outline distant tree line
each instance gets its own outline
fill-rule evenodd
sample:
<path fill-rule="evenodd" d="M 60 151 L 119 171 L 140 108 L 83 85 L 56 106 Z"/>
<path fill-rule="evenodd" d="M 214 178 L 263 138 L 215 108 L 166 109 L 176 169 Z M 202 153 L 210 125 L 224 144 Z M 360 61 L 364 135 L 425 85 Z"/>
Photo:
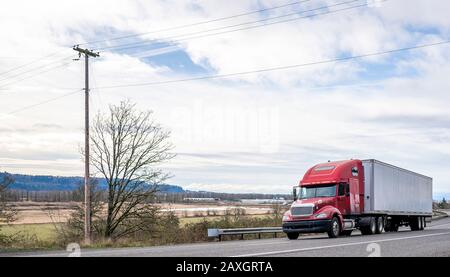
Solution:
<path fill-rule="evenodd" d="M 224 193 L 202 192 L 192 192 L 179 193 L 175 193 L 157 192 L 154 197 L 154 201 L 158 203 L 185 203 L 184 198 L 216 198 L 227 201 L 238 201 L 242 199 L 271 199 L 283 197 L 283 198 L 288 199 L 292 196 L 288 195 L 274 194 L 236 194 Z M 78 189 L 71 191 L 37 191 L 15 190 L 8 190 L 5 194 L 6 201 L 19 202 L 31 201 L 34 202 L 82 202 L 83 200 Z M 107 191 L 98 191 L 100 201 L 107 201 Z"/>
<path fill-rule="evenodd" d="M 44 192 L 55 191 L 73 191 L 77 189 L 84 181 L 84 177 L 72 177 L 50 176 L 40 176 L 17 174 L 10 174 L 6 172 L 0 172 L 0 180 L 8 177 L 12 178 L 13 182 L 9 186 L 9 190 L 30 191 L 40 191 Z M 182 192 L 184 191 L 181 187 L 176 185 L 162 184 L 158 184 L 158 188 L 160 191 L 173 192 Z M 108 187 L 106 178 L 93 178 L 98 184 L 98 189 L 103 190 L 107 190 Z"/>
<path fill-rule="evenodd" d="M 10 190 L 6 192 L 6 197 L 8 201 L 15 202 L 25 202 L 29 201 L 34 202 L 67 202 L 78 201 L 81 199 L 77 199 L 77 193 L 74 191 L 36 191 L 14 190 Z"/>

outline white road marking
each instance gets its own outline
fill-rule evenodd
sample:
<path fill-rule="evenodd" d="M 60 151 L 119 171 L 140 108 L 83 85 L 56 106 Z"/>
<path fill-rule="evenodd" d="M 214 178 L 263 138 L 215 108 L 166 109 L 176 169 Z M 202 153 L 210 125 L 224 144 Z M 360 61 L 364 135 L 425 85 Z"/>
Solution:
<path fill-rule="evenodd" d="M 404 237 L 400 238 L 384 239 L 369 241 L 350 243 L 341 244 L 315 247 L 303 248 L 276 251 L 266 252 L 255 253 L 247 254 L 232 256 L 230 257 L 244 257 L 263 256 L 281 254 L 300 252 L 323 249 L 339 247 L 358 245 L 368 244 L 373 243 L 378 243 L 391 241 L 404 240 L 421 238 L 428 237 L 446 235 L 450 235 L 450 232 L 444 232 L 442 233 L 429 234 L 425 235 L 413 236 Z"/>
<path fill-rule="evenodd" d="M 169 246 L 158 246 L 154 247 L 134 248 L 125 248 L 103 249 L 98 250 L 94 249 L 91 250 L 87 249 L 81 249 L 81 254 L 83 257 L 83 254 L 87 256 L 94 255 L 107 255 L 120 254 L 123 252 L 127 253 L 132 252 L 133 256 L 134 255 L 142 253 L 146 253 L 150 250 L 161 250 L 165 248 L 180 247 L 198 248 L 207 247 L 211 247 L 211 243 L 202 243 L 198 244 L 181 245 Z M 272 240 L 265 242 L 263 240 L 246 244 L 246 246 L 257 246 L 274 245 L 274 244 L 278 245 L 292 243 L 291 241 L 285 241 L 280 238 L 275 242 Z M 67 256 L 69 253 L 57 251 L 59 252 L 36 254 L 29 254 L 25 253 L 19 257 L 45 257 L 54 255 L 55 256 Z M 243 242 L 241 241 L 227 241 L 223 242 L 220 242 L 216 244 L 219 247 L 223 245 L 227 246 L 236 244 L 239 245 Z M 313 237 L 318 237 L 317 235 Z"/>

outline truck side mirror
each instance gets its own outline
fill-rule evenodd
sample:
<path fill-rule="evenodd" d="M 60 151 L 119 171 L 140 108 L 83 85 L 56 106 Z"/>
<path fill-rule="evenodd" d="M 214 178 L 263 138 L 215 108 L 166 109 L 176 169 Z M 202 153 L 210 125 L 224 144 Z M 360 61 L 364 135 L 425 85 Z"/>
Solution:
<path fill-rule="evenodd" d="M 293 197 L 294 201 L 297 201 L 298 197 L 297 196 L 297 188 L 295 185 L 293 188 Z"/>

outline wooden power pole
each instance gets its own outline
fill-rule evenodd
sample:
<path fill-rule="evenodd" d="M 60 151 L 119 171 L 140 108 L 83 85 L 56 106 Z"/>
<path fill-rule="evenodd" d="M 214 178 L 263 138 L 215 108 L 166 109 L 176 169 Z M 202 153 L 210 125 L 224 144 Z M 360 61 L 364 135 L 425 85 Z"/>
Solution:
<path fill-rule="evenodd" d="M 90 160 L 89 139 L 90 141 L 89 132 L 89 57 L 99 57 L 99 53 L 95 53 L 87 49 L 81 49 L 78 45 L 73 47 L 73 51 L 74 50 L 78 52 L 80 56 L 84 54 L 85 60 L 85 154 L 84 152 L 85 164 L 84 188 L 85 196 L 85 220 L 84 225 L 85 241 L 86 245 L 91 243 L 91 199 L 90 176 L 90 172 L 89 168 Z"/>

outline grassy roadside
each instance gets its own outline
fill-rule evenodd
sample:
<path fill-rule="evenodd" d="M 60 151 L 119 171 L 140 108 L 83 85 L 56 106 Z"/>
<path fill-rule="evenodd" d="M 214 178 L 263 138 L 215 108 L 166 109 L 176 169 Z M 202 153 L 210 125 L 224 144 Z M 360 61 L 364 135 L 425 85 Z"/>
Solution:
<path fill-rule="evenodd" d="M 44 241 L 52 241 L 56 234 L 55 229 L 53 224 L 49 223 L 42 224 L 21 224 L 15 225 L 1 226 L 0 233 L 7 236 L 17 234 L 21 234 L 29 236 L 34 236 L 38 239 Z"/>
<path fill-rule="evenodd" d="M 53 249 L 57 249 L 59 248 L 55 242 L 56 236 L 56 231 L 54 225 L 50 223 L 46 223 L 44 224 L 30 224 L 8 225 L 4 225 L 0 226 L 0 240 L 4 245 L 0 246 L 0 252 L 7 252 L 19 250 Z"/>

